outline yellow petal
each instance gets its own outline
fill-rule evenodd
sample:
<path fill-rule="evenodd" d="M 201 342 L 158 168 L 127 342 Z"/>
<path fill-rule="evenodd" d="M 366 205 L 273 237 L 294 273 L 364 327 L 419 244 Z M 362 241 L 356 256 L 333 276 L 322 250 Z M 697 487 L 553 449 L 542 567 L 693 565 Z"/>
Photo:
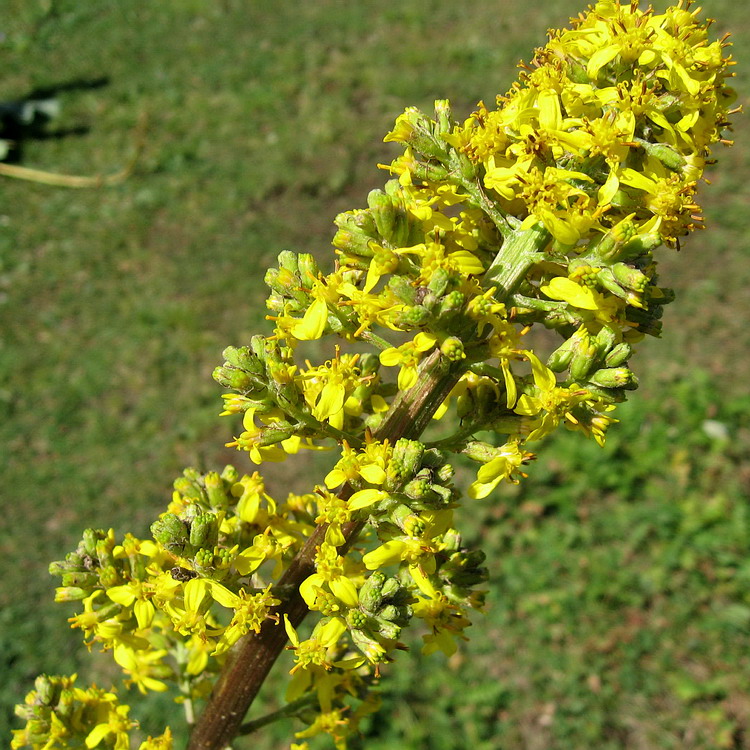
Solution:
<path fill-rule="evenodd" d="M 350 607 L 356 607 L 358 604 L 358 596 L 357 589 L 353 582 L 343 575 L 333 579 L 328 583 L 333 594 L 345 604 Z"/>
<path fill-rule="evenodd" d="M 368 507 L 388 497 L 388 493 L 381 490 L 373 489 L 365 489 L 355 493 L 348 499 L 348 508 L 352 511 Z"/>
<path fill-rule="evenodd" d="M 291 334 L 299 340 L 310 340 L 319 339 L 322 335 L 326 325 L 328 312 L 326 303 L 322 300 L 316 298 L 310 306 L 301 320 L 291 328 Z"/>

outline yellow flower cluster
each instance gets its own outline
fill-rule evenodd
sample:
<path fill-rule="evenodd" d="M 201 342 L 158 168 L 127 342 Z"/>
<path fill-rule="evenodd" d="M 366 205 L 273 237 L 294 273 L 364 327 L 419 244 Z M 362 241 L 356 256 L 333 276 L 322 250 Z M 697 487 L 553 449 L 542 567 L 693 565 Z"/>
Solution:
<path fill-rule="evenodd" d="M 128 717 L 130 707 L 119 703 L 116 693 L 92 686 L 84 689 L 75 685 L 77 676 L 61 677 L 41 675 L 36 681 L 35 689 L 26 696 L 25 703 L 17 707 L 16 714 L 28 721 L 22 730 L 14 730 L 11 745 L 12 750 L 27 747 L 38 748 L 42 750 L 67 750 L 74 747 L 97 748 L 116 750 L 130 750 L 130 732 L 139 725 Z M 163 734 L 155 738 L 150 737 L 138 745 L 140 750 L 172 750 L 173 745 L 171 731 L 167 728 Z"/>
<path fill-rule="evenodd" d="M 661 244 L 674 245 L 700 223 L 695 188 L 731 113 L 725 41 L 709 41 L 707 27 L 684 1 L 660 15 L 633 2 L 600 1 L 542 47 L 494 111 L 481 104 L 466 122 L 454 121 L 447 101 L 436 102 L 434 119 L 410 107 L 385 139 L 405 147 L 388 168 L 393 177 L 360 208 L 336 216 L 336 268 L 325 276 L 311 255 L 284 252 L 266 276 L 273 336 L 254 336 L 247 346 L 227 348 L 214 378 L 229 389 L 223 415 L 242 415 L 242 428 L 231 443 L 256 463 L 284 460 L 302 450 L 340 450 L 338 460 L 319 486 L 279 503 L 267 494 L 260 474 L 184 472 L 149 541 L 88 530 L 77 551 L 52 568 L 64 579 L 57 598 L 84 603 L 71 623 L 108 650 L 139 690 L 163 690 L 172 679 L 190 701 L 205 696 L 229 649 L 247 634 L 285 626 L 295 658 L 287 699 L 303 702 L 309 727 L 298 738 L 328 733 L 339 749 L 378 700 L 367 690 L 380 669 L 402 648 L 401 631 L 414 622 L 423 623 L 424 651 L 452 654 L 470 623 L 469 612 L 483 605 L 484 553 L 464 545 L 455 523 L 461 493 L 453 486 L 449 454 L 462 454 L 481 464 L 468 497 L 485 499 L 504 481 L 517 483 L 534 455 L 527 449 L 563 425 L 603 442 L 616 404 L 638 383 L 627 363 L 642 336 L 660 333 L 662 308 L 674 295 L 657 283 L 655 251 Z M 306 638 L 276 609 L 297 594 L 319 618 Z M 551 351 L 531 350 L 523 337 L 535 323 L 558 332 L 563 342 Z M 332 336 L 340 340 L 329 359 L 316 364 L 301 357 L 307 342 Z M 292 563 L 307 554 L 311 571 L 285 589 Z"/>

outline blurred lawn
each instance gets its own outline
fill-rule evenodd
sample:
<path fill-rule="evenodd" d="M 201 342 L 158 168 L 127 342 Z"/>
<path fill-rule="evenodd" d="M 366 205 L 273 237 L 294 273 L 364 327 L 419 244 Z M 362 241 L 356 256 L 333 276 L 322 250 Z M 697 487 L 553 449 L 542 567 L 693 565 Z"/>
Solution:
<path fill-rule="evenodd" d="M 220 389 L 209 378 L 225 344 L 245 342 L 263 324 L 263 270 L 283 248 L 314 252 L 328 260 L 334 214 L 363 204 L 367 191 L 385 180 L 374 165 L 394 152 L 380 141 L 404 106 L 430 107 L 434 98 L 450 97 L 459 114 L 509 88 L 518 59 L 544 40 L 544 31 L 582 9 L 574 0 L 553 0 L 539 7 L 520 1 L 382 0 L 252 3 L 230 0 L 99 1 L 1 0 L 3 77 L 0 102 L 56 90 L 63 114 L 20 144 L 20 164 L 74 174 L 116 172 L 130 157 L 138 116 L 148 115 L 146 146 L 133 177 L 111 189 L 75 191 L 4 180 L 0 232 L 0 427 L 3 511 L 0 520 L 0 736 L 7 736 L 13 708 L 39 672 L 74 671 L 106 683 L 112 674 L 107 658 L 89 658 L 64 626 L 67 608 L 51 604 L 53 585 L 45 567 L 74 546 L 84 526 L 109 526 L 143 535 L 169 496 L 170 483 L 186 464 L 212 469 L 243 458 L 222 448 L 233 426 L 218 419 Z M 750 504 L 750 405 L 746 384 L 750 375 L 750 244 L 745 222 L 750 204 L 747 125 L 738 117 L 737 146 L 725 152 L 705 194 L 708 232 L 691 239 L 682 254 L 665 254 L 662 279 L 678 290 L 678 301 L 666 311 L 664 339 L 643 344 L 636 366 L 643 380 L 604 451 L 566 434 L 549 445 L 526 486 L 485 503 L 470 532 L 486 547 L 493 576 L 489 612 L 475 626 L 470 645 L 447 663 L 410 652 L 388 670 L 383 686 L 386 707 L 369 728 L 366 750 L 416 749 L 750 748 Z M 746 51 L 750 48 L 750 26 L 743 3 L 705 0 L 705 11 L 734 33 L 740 102 L 748 102 Z M 290 478 L 291 465 L 267 472 L 276 493 L 304 486 L 305 469 Z M 144 708 L 147 728 L 156 730 L 166 703 Z M 269 735 L 253 747 L 286 747 Z"/>

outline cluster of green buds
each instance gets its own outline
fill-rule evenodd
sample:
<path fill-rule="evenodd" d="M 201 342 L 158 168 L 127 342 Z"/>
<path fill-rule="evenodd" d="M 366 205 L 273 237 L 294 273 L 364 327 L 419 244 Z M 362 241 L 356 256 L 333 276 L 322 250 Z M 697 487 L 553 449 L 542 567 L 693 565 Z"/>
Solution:
<path fill-rule="evenodd" d="M 437 101 L 433 118 L 410 107 L 386 137 L 404 150 L 387 168 L 393 177 L 362 207 L 336 216 L 335 268 L 326 275 L 311 255 L 284 252 L 266 276 L 272 336 L 254 335 L 247 346 L 228 347 L 214 378 L 228 389 L 222 414 L 243 416 L 232 445 L 256 464 L 285 460 L 303 450 L 339 450 L 337 462 L 307 494 L 273 500 L 259 474 L 186 472 L 176 483 L 172 502 L 152 528 L 153 541 L 89 531 L 76 552 L 52 569 L 64 579 L 57 598 L 84 602 L 72 623 L 108 650 L 141 690 L 160 690 L 173 680 L 189 702 L 207 696 L 212 676 L 223 670 L 221 685 L 238 684 L 244 649 L 266 648 L 285 627 L 295 662 L 287 695 L 292 713 L 310 724 L 297 738 L 329 733 L 339 749 L 377 703 L 371 683 L 402 648 L 405 628 L 422 627 L 424 651 L 452 654 L 484 598 L 484 552 L 464 544 L 456 525 L 462 495 L 454 486 L 450 456 L 464 455 L 480 465 L 467 493 L 472 500 L 488 497 L 501 482 L 519 482 L 540 441 L 562 425 L 603 443 L 616 405 L 638 384 L 630 365 L 634 347 L 645 335 L 659 336 L 663 306 L 675 295 L 657 282 L 655 250 L 674 246 L 700 223 L 696 186 L 732 111 L 725 40 L 712 41 L 687 0 L 661 14 L 632 2 L 601 1 L 573 21 L 572 28 L 554 32 L 494 110 L 482 104 L 465 122 L 455 120 L 447 101 Z M 217 688 L 193 734 L 190 748 L 222 748 L 236 732 L 248 703 L 222 704 L 233 691 Z M 523 337 L 537 323 L 563 339 L 534 351 Z M 310 361 L 324 347 L 307 343 L 334 337 L 330 359 Z M 240 717 L 213 740 L 216 715 Z M 307 612 L 317 617 L 306 638 L 297 629 Z"/>
<path fill-rule="evenodd" d="M 119 702 L 115 692 L 92 687 L 84 689 L 76 686 L 76 676 L 64 677 L 41 675 L 35 680 L 35 689 L 26 696 L 25 703 L 16 707 L 16 714 L 27 722 L 23 730 L 14 730 L 11 745 L 12 750 L 25 747 L 66 748 L 82 747 L 91 748 L 99 746 L 128 749 L 131 731 L 139 725 L 128 717 L 129 707 Z M 144 740 L 139 746 L 139 750 L 170 750 L 172 746 L 172 733 L 167 729 L 162 735 Z"/>

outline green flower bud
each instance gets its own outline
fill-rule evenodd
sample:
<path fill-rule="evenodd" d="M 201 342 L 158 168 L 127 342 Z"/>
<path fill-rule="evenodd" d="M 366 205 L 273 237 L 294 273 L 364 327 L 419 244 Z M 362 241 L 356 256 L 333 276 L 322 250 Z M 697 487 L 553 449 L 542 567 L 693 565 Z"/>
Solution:
<path fill-rule="evenodd" d="M 590 381 L 592 384 L 603 388 L 622 388 L 628 390 L 635 390 L 638 386 L 638 381 L 633 372 L 626 367 L 613 367 L 599 370 L 591 376 Z"/>
<path fill-rule="evenodd" d="M 193 518 L 190 526 L 189 537 L 190 544 L 194 547 L 199 548 L 207 548 L 212 550 L 218 541 L 218 522 L 215 514 L 211 513 L 201 513 Z"/>
<path fill-rule="evenodd" d="M 238 368 L 256 376 L 260 376 L 264 375 L 264 369 L 262 361 L 254 354 L 250 348 L 246 346 L 240 347 L 233 347 L 231 346 L 224 349 L 222 355 L 229 365 Z"/>
<path fill-rule="evenodd" d="M 114 565 L 108 565 L 101 568 L 98 573 L 98 578 L 101 585 L 106 588 L 117 585 L 121 582 L 121 577 L 118 572 L 118 571 Z"/>
<path fill-rule="evenodd" d="M 307 287 L 311 287 L 317 280 L 320 275 L 320 269 L 313 255 L 306 253 L 302 253 L 297 255 L 299 271 L 299 276 L 303 284 Z"/>
<path fill-rule="evenodd" d="M 367 377 L 378 372 L 380 368 L 380 361 L 378 355 L 374 353 L 369 352 L 361 355 L 358 364 L 360 371 L 362 377 Z"/>
<path fill-rule="evenodd" d="M 335 234 L 333 238 L 333 245 L 347 255 L 364 258 L 369 258 L 373 256 L 374 252 L 371 246 L 372 240 L 370 237 L 351 230 L 347 228 L 340 228 Z M 351 264 L 353 258 L 347 258 L 347 265 Z"/>
<path fill-rule="evenodd" d="M 87 597 L 91 592 L 78 587 L 58 587 L 55 591 L 55 602 L 68 602 L 79 601 Z"/>
<path fill-rule="evenodd" d="M 228 503 L 228 499 L 225 487 L 225 483 L 221 476 L 216 472 L 210 472 L 206 474 L 204 481 L 209 503 L 212 508 L 219 509 L 223 509 L 227 507 Z"/>
<path fill-rule="evenodd" d="M 386 489 L 394 489 L 402 482 L 408 478 L 413 477 L 419 470 L 424 452 L 424 445 L 419 441 L 402 438 L 395 443 L 392 457 L 388 467 L 388 485 Z"/>
<path fill-rule="evenodd" d="M 663 238 L 657 233 L 650 233 L 637 236 L 625 244 L 621 249 L 618 256 L 620 260 L 636 259 L 647 256 L 663 244 Z"/>
<path fill-rule="evenodd" d="M 427 525 L 425 521 L 412 511 L 412 509 L 402 504 L 398 504 L 389 514 L 389 519 L 401 529 L 406 534 L 410 536 L 420 536 L 425 530 Z"/>
<path fill-rule="evenodd" d="M 443 297 L 438 308 L 438 312 L 439 316 L 444 317 L 459 312 L 463 307 L 466 301 L 466 295 L 459 291 L 455 290 Z"/>
<path fill-rule="evenodd" d="M 461 534 L 455 529 L 452 528 L 447 530 L 443 536 L 443 544 L 446 552 L 452 552 L 457 551 L 461 548 L 462 539 Z"/>
<path fill-rule="evenodd" d="M 408 591 L 397 578 L 391 577 L 386 580 L 381 589 L 382 601 L 389 600 L 403 597 L 408 595 Z"/>
<path fill-rule="evenodd" d="M 204 488 L 200 485 L 200 474 L 190 469 L 185 469 L 182 476 L 175 479 L 173 486 L 184 498 L 198 502 L 205 502 L 207 498 Z"/>
<path fill-rule="evenodd" d="M 636 228 L 631 215 L 622 220 L 599 239 L 592 242 L 589 246 L 589 254 L 602 260 L 609 261 L 617 257 L 621 248 L 635 236 Z"/>
<path fill-rule="evenodd" d="M 150 529 L 154 539 L 168 549 L 179 552 L 185 548 L 188 543 L 188 529 L 181 519 L 173 513 L 165 513 L 151 525 Z"/>
<path fill-rule="evenodd" d="M 96 556 L 101 567 L 112 566 L 114 565 L 114 560 L 112 554 L 114 543 L 109 539 L 100 539 L 96 545 Z"/>
<path fill-rule="evenodd" d="M 389 640 L 395 640 L 401 635 L 401 627 L 379 616 L 374 616 L 374 620 L 376 624 L 378 634 Z"/>
<path fill-rule="evenodd" d="M 377 617 L 382 620 L 397 624 L 402 626 L 407 624 L 413 613 L 410 606 L 398 606 L 394 604 L 390 604 L 385 606 L 378 612 Z"/>
<path fill-rule="evenodd" d="M 471 459 L 481 463 L 487 463 L 496 457 L 497 453 L 497 448 L 483 441 L 469 441 L 464 448 L 463 453 Z"/>
<path fill-rule="evenodd" d="M 632 353 L 632 346 L 625 342 L 622 342 L 616 346 L 609 352 L 605 358 L 605 364 L 609 367 L 616 367 L 626 362 L 630 357 Z"/>
<path fill-rule="evenodd" d="M 573 344 L 573 355 L 570 362 L 569 367 L 571 378 L 576 381 L 583 380 L 594 365 L 599 353 L 588 332 L 585 328 L 581 328 L 574 334 L 575 340 Z"/>
<path fill-rule="evenodd" d="M 618 336 L 616 332 L 611 327 L 604 325 L 594 338 L 594 343 L 600 355 L 603 356 L 615 346 Z"/>
<path fill-rule="evenodd" d="M 230 465 L 226 465 L 222 471 L 221 475 L 221 479 L 230 487 L 239 480 L 239 474 L 237 470 L 234 466 Z"/>
<path fill-rule="evenodd" d="M 407 144 L 420 154 L 429 158 L 444 159 L 447 155 L 446 146 L 435 137 L 433 130 L 434 123 L 423 113 L 415 107 L 409 107 L 397 118 L 394 129 L 384 138 L 384 142 L 395 141 Z M 445 109 L 441 103 L 439 116 L 445 125 Z"/>
<path fill-rule="evenodd" d="M 354 644 L 367 658 L 371 663 L 378 663 L 387 660 L 387 656 L 384 648 L 376 639 L 370 636 L 360 629 L 353 629 L 349 631 L 350 636 Z"/>
<path fill-rule="evenodd" d="M 407 305 L 414 305 L 416 298 L 416 290 L 407 277 L 399 275 L 394 275 L 389 278 L 388 283 L 388 287 L 393 293 L 399 301 Z"/>
<path fill-rule="evenodd" d="M 446 483 L 450 481 L 453 477 L 455 473 L 454 467 L 450 464 L 446 463 L 439 467 L 435 473 L 435 477 L 438 481 L 442 483 Z"/>
<path fill-rule="evenodd" d="M 436 125 L 436 131 L 438 134 L 449 133 L 452 129 L 453 126 L 452 113 L 449 100 L 445 99 L 439 99 L 434 102 Z"/>
<path fill-rule="evenodd" d="M 407 215 L 402 210 L 396 215 L 392 234 L 390 240 L 391 244 L 395 247 L 405 247 L 411 245 L 410 239 L 412 232 L 413 225 L 409 220 Z"/>
<path fill-rule="evenodd" d="M 106 537 L 106 532 L 102 529 L 97 530 L 89 528 L 83 532 L 82 543 L 83 551 L 90 557 L 94 557 L 96 554 L 96 544 L 98 540 Z"/>
<path fill-rule="evenodd" d="M 464 350 L 463 343 L 459 338 L 453 336 L 445 339 L 441 345 L 440 350 L 443 355 L 450 361 L 454 362 L 462 360 L 466 357 Z"/>
<path fill-rule="evenodd" d="M 620 262 L 611 266 L 611 270 L 616 280 L 624 287 L 640 293 L 644 291 L 649 283 L 649 279 L 641 270 Z"/>
<path fill-rule="evenodd" d="M 574 333 L 574 335 L 565 340 L 563 344 L 551 354 L 547 361 L 547 367 L 554 372 L 559 373 L 564 371 L 568 367 L 575 352 L 575 344 L 577 339 Z"/>
<path fill-rule="evenodd" d="M 368 619 L 368 615 L 357 609 L 349 609 L 346 614 L 346 622 L 349 629 L 362 629 L 366 626 Z"/>
<path fill-rule="evenodd" d="M 62 586 L 67 587 L 75 586 L 90 590 L 97 586 L 99 582 L 99 573 L 92 571 L 75 571 L 62 574 L 61 582 Z"/>
<path fill-rule="evenodd" d="M 424 327 L 432 317 L 432 313 L 426 308 L 420 305 L 413 305 L 401 311 L 395 316 L 394 323 L 401 329 L 407 330 Z"/>
<path fill-rule="evenodd" d="M 373 239 L 377 238 L 377 226 L 371 211 L 363 209 L 359 209 L 351 212 L 351 219 L 350 224 L 357 229 L 357 230 Z"/>
<path fill-rule="evenodd" d="M 243 392 L 251 391 L 255 389 L 256 385 L 252 377 L 244 371 L 231 366 L 219 366 L 214 369 L 212 376 L 214 380 L 224 387 Z"/>
<path fill-rule="evenodd" d="M 54 561 L 49 564 L 48 569 L 49 574 L 53 576 L 62 576 L 68 573 L 71 569 L 76 570 L 68 562 L 62 561 Z"/>
<path fill-rule="evenodd" d="M 206 548 L 202 548 L 197 550 L 193 559 L 196 568 L 203 571 L 214 567 L 214 553 L 213 549 Z"/>
<path fill-rule="evenodd" d="M 403 491 L 406 496 L 413 500 L 429 500 L 434 498 L 435 494 L 433 490 L 431 481 L 426 477 L 419 477 L 410 481 L 404 486 Z"/>
<path fill-rule="evenodd" d="M 298 265 L 299 256 L 296 252 L 288 251 L 281 251 L 277 257 L 279 269 L 288 271 L 297 277 L 299 268 Z"/>
<path fill-rule="evenodd" d="M 35 683 L 36 697 L 34 702 L 41 705 L 52 706 L 56 704 L 61 692 L 62 688 L 60 681 L 43 674 L 35 678 Z"/>
<path fill-rule="evenodd" d="M 450 174 L 450 170 L 441 164 L 437 164 L 433 162 L 423 163 L 425 162 L 417 162 L 412 169 L 412 174 L 419 180 L 434 182 L 440 182 L 446 180 Z"/>
<path fill-rule="evenodd" d="M 627 303 L 638 307 L 642 305 L 641 294 L 623 286 L 616 278 L 611 268 L 602 268 L 598 276 L 597 281 L 600 287 L 609 291 L 616 296 L 626 301 Z"/>
<path fill-rule="evenodd" d="M 675 171 L 681 171 L 687 164 L 686 159 L 673 147 L 667 144 L 661 143 L 651 143 L 637 137 L 635 140 L 644 150 L 648 155 L 657 159 L 665 166 L 669 169 Z"/>
<path fill-rule="evenodd" d="M 428 285 L 428 289 L 438 297 L 442 297 L 444 295 L 451 280 L 448 271 L 442 268 L 438 268 L 433 272 Z"/>
<path fill-rule="evenodd" d="M 386 578 L 385 574 L 379 571 L 375 571 L 366 579 L 363 585 L 359 590 L 358 595 L 360 605 L 365 611 L 372 612 L 376 612 L 383 600 L 383 589 L 386 582 Z M 362 627 L 358 625 L 353 627 Z"/>
<path fill-rule="evenodd" d="M 381 190 L 375 189 L 368 194 L 367 201 L 379 234 L 385 241 L 390 241 L 394 231 L 397 213 L 397 205 L 393 198 L 392 198 Z"/>

